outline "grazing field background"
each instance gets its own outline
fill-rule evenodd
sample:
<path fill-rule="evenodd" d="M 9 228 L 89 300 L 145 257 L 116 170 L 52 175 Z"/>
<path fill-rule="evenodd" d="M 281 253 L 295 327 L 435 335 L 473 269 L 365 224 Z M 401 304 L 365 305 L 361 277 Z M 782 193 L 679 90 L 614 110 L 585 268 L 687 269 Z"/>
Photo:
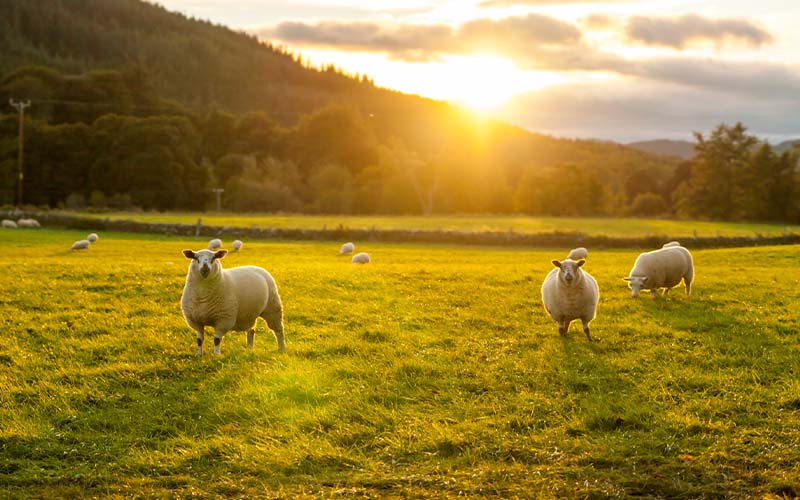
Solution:
<path fill-rule="evenodd" d="M 188 263 L 179 250 L 204 247 L 207 240 L 107 233 L 89 251 L 69 253 L 69 246 L 85 233 L 46 229 L 2 231 L 5 253 L 0 262 L 0 323 L 4 332 L 0 368 L 0 498 L 428 498 L 462 496 L 476 498 L 742 498 L 800 495 L 800 310 L 796 305 L 800 266 L 796 246 L 695 251 L 696 281 L 691 298 L 676 288 L 666 298 L 632 297 L 623 280 L 638 251 L 591 251 L 585 269 L 597 279 L 602 293 L 592 332 L 601 342 L 588 343 L 577 323 L 563 339 L 541 306 L 538 289 L 554 258 L 563 258 L 567 251 L 370 243 L 356 247 L 371 254 L 372 265 L 354 266 L 338 254 L 338 243 L 246 242 L 242 252 L 225 257 L 223 265 L 261 264 L 275 276 L 284 301 L 288 352 L 282 356 L 262 321 L 258 326 L 255 350 L 247 349 L 243 332 L 225 336 L 221 357 L 194 358 L 195 337 L 183 320 L 178 304 Z"/>
<path fill-rule="evenodd" d="M 674 237 L 707 236 L 778 236 L 787 231 L 795 233 L 800 232 L 800 226 L 793 225 L 664 219 L 620 218 L 502 216 L 496 215 L 422 216 L 290 215 L 266 214 L 232 214 L 159 212 L 106 212 L 102 213 L 66 212 L 90 217 L 130 220 L 149 223 L 194 224 L 201 218 L 203 224 L 212 226 L 265 227 L 296 229 L 334 229 L 340 226 L 351 229 L 406 230 L 432 230 L 474 232 L 491 232 L 512 230 L 519 233 L 579 232 L 583 234 L 628 237 L 659 235 Z"/>

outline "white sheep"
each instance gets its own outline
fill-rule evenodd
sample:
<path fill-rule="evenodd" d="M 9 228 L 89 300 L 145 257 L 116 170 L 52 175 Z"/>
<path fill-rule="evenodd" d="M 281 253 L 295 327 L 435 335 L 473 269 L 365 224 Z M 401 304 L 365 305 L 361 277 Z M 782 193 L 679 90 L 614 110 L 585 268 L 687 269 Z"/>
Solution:
<path fill-rule="evenodd" d="M 16 222 L 12 220 L 7 219 L 3 219 L 1 224 L 3 229 L 4 228 L 17 228 L 18 226 Z"/>
<path fill-rule="evenodd" d="M 553 260 L 552 264 L 556 267 L 548 273 L 541 287 L 542 299 L 545 309 L 558 326 L 559 335 L 565 336 L 572 321 L 579 318 L 582 323 L 584 332 L 589 342 L 594 340 L 590 333 L 589 323 L 595 318 L 599 295 L 599 288 L 594 278 L 587 272 L 579 268 L 585 264 L 585 260 L 575 261 L 568 258 L 563 261 Z"/>
<path fill-rule="evenodd" d="M 211 240 L 210 240 L 208 244 L 208 249 L 211 250 L 216 250 L 220 249 L 222 245 L 222 241 L 220 239 L 216 238 Z"/>
<path fill-rule="evenodd" d="M 342 255 L 349 254 L 353 252 L 355 248 L 354 244 L 351 242 L 347 242 L 342 245 L 340 251 L 340 255 Z"/>
<path fill-rule="evenodd" d="M 84 240 L 79 240 L 74 242 L 70 250 L 70 251 L 81 250 L 88 250 L 90 247 L 90 241 L 86 239 L 82 239 Z"/>
<path fill-rule="evenodd" d="M 20 228 L 37 228 L 41 227 L 40 223 L 36 220 L 31 218 L 22 218 L 17 221 L 17 226 Z"/>
<path fill-rule="evenodd" d="M 99 238 L 97 234 L 95 233 L 90 233 L 87 237 L 86 239 L 91 243 L 93 244 L 97 242 Z"/>
<path fill-rule="evenodd" d="M 363 252 L 357 254 L 352 257 L 351 262 L 353 264 L 366 264 L 370 262 L 370 257 L 367 253 Z"/>
<path fill-rule="evenodd" d="M 232 248 L 233 248 L 232 252 L 237 252 L 242 248 L 243 244 L 244 243 L 240 240 L 234 240 L 232 243 Z"/>
<path fill-rule="evenodd" d="M 668 246 L 660 249 L 640 254 L 636 260 L 628 276 L 622 279 L 627 280 L 633 297 L 638 297 L 641 289 L 649 289 L 655 298 L 659 288 L 664 288 L 663 296 L 666 296 L 669 290 L 680 283 L 682 278 L 685 284 L 686 296 L 690 295 L 694 272 L 692 256 L 686 248 L 679 246 Z"/>
<path fill-rule="evenodd" d="M 581 259 L 586 259 L 588 255 L 588 250 L 584 247 L 579 247 L 571 250 L 567 258 L 572 260 L 577 261 Z"/>
<path fill-rule="evenodd" d="M 230 330 L 247 331 L 247 342 L 249 347 L 253 348 L 256 319 L 260 316 L 273 331 L 277 341 L 279 352 L 284 352 L 286 348 L 283 330 L 283 312 L 281 300 L 274 279 L 265 269 L 255 266 L 245 266 L 223 269 L 219 260 L 229 253 L 225 249 L 214 252 L 208 250 L 182 250 L 185 256 L 191 259 L 181 300 L 181 308 L 187 324 L 196 332 L 197 344 L 196 356 L 202 355 L 202 348 L 205 326 L 214 327 L 214 354 L 219 356 L 221 339 Z"/>
<path fill-rule="evenodd" d="M 681 246 L 680 242 L 676 241 L 672 241 L 667 243 L 666 243 L 661 247 L 664 248 L 673 247 L 677 247 Z"/>

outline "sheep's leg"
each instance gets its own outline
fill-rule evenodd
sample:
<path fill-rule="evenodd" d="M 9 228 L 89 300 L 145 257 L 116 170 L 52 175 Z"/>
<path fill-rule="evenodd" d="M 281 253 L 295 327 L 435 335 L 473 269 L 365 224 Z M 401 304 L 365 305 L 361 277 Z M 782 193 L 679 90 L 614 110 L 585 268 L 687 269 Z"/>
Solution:
<path fill-rule="evenodd" d="M 651 296 L 654 298 L 658 297 L 657 296 L 658 288 L 654 288 L 652 289 L 651 290 Z"/>
<path fill-rule="evenodd" d="M 255 328 L 252 328 L 247 331 L 247 344 L 249 348 L 253 348 L 254 346 L 254 338 Z"/>
<path fill-rule="evenodd" d="M 220 353 L 220 346 L 222 338 L 226 332 L 221 329 L 215 329 L 214 340 L 214 355 L 219 357 Z"/>
<path fill-rule="evenodd" d="M 590 334 L 589 321 L 582 319 L 583 330 L 588 340 L 588 341 L 592 342 L 595 341 Z"/>
<path fill-rule="evenodd" d="M 202 347 L 204 339 L 204 332 L 202 329 L 198 331 L 197 330 L 196 335 L 197 345 L 196 356 L 202 356 Z"/>
<path fill-rule="evenodd" d="M 277 311 L 268 312 L 262 316 L 271 330 L 273 331 L 278 345 L 279 352 L 285 352 L 286 350 L 285 339 L 283 329 L 283 322 L 282 309 L 275 310 Z"/>
<path fill-rule="evenodd" d="M 693 273 L 689 273 L 684 277 L 685 291 L 686 295 L 689 296 L 691 292 L 691 286 L 693 279 Z"/>
<path fill-rule="evenodd" d="M 670 290 L 670 288 L 665 288 L 662 294 L 662 297 L 666 297 L 668 293 Z"/>
<path fill-rule="evenodd" d="M 557 322 L 559 335 L 564 336 L 566 336 L 568 331 L 569 323 L 569 322 L 565 320 L 563 321 L 559 321 Z"/>

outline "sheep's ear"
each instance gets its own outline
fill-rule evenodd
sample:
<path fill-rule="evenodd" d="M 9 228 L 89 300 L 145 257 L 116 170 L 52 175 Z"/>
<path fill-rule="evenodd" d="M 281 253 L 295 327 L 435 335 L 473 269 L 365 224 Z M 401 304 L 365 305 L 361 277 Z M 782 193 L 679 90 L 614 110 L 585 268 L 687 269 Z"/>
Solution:
<path fill-rule="evenodd" d="M 214 254 L 214 258 L 217 259 L 221 259 L 227 255 L 228 251 L 223 249 L 218 251 Z"/>
<path fill-rule="evenodd" d="M 561 262 L 557 260 L 552 260 L 552 264 L 556 267 L 561 268 L 562 266 Z"/>
<path fill-rule="evenodd" d="M 192 250 L 188 249 L 186 249 L 182 250 L 182 252 L 185 257 L 190 259 L 194 259 L 196 255 L 195 254 Z"/>
<path fill-rule="evenodd" d="M 580 267 L 584 265 L 586 261 L 583 258 L 576 263 L 577 268 L 578 267 Z"/>
<path fill-rule="evenodd" d="M 623 277 L 625 278 L 621 278 L 626 281 L 631 281 L 631 278 L 629 277 Z"/>

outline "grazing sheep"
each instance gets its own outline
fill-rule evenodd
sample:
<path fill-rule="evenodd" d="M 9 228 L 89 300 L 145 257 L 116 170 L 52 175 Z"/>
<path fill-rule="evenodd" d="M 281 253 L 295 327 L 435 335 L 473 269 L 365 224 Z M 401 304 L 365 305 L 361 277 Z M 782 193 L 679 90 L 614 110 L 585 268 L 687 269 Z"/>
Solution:
<path fill-rule="evenodd" d="M 590 333 L 589 323 L 595 318 L 597 305 L 599 297 L 599 288 L 594 278 L 587 272 L 579 268 L 585 264 L 585 260 L 574 261 L 568 258 L 563 261 L 553 260 L 552 264 L 556 267 L 548 273 L 541 287 L 542 299 L 545 309 L 557 324 L 560 335 L 565 336 L 572 321 L 579 318 L 582 323 L 584 332 L 589 341 L 594 341 Z"/>
<path fill-rule="evenodd" d="M 673 247 L 677 247 L 681 246 L 680 242 L 676 241 L 672 241 L 667 243 L 666 243 L 661 247 L 664 248 Z"/>
<path fill-rule="evenodd" d="M 37 228 L 41 227 L 40 223 L 37 220 L 33 219 L 22 218 L 17 221 L 17 226 L 20 228 Z"/>
<path fill-rule="evenodd" d="M 342 255 L 349 254 L 353 252 L 355 248 L 354 244 L 351 242 L 347 242 L 342 245 L 340 251 L 340 255 Z"/>
<path fill-rule="evenodd" d="M 82 240 L 79 240 L 74 242 L 70 250 L 70 251 L 81 250 L 88 250 L 90 247 L 90 241 L 86 239 Z"/>
<path fill-rule="evenodd" d="M 567 257 L 567 258 L 572 260 L 577 261 L 581 259 L 586 259 L 588 255 L 588 250 L 583 247 L 577 247 L 579 248 L 572 249 Z"/>
<path fill-rule="evenodd" d="M 90 233 L 87 237 L 86 239 L 91 243 L 93 244 L 97 242 L 99 238 L 97 234 L 95 233 Z"/>
<path fill-rule="evenodd" d="M 232 243 L 233 252 L 237 252 L 242 248 L 243 244 L 244 243 L 240 240 L 234 240 Z"/>
<path fill-rule="evenodd" d="M 663 296 L 666 296 L 669 290 L 680 283 L 682 278 L 685 284 L 686 296 L 690 295 L 694 272 L 692 256 L 686 248 L 672 245 L 653 251 L 640 254 L 636 260 L 628 277 L 622 278 L 627 281 L 634 297 L 638 297 L 640 290 L 647 289 L 651 290 L 652 296 L 656 297 L 659 288 L 664 288 Z"/>
<path fill-rule="evenodd" d="M 249 347 L 253 348 L 256 319 L 260 316 L 273 331 L 278 344 L 279 351 L 284 352 L 286 348 L 283 330 L 283 317 L 281 300 L 274 279 L 265 269 L 255 266 L 245 266 L 223 269 L 219 260 L 229 253 L 225 249 L 214 252 L 208 250 L 182 250 L 185 256 L 191 259 L 181 300 L 181 308 L 187 324 L 196 332 L 197 344 L 196 356 L 202 355 L 202 346 L 204 338 L 204 327 L 209 326 L 214 328 L 214 354 L 219 356 L 221 339 L 230 330 L 247 331 L 247 342 Z"/>
<path fill-rule="evenodd" d="M 220 249 L 222 245 L 222 241 L 220 239 L 216 238 L 211 240 L 210 240 L 208 244 L 208 249 L 211 250 L 216 250 Z"/>
<path fill-rule="evenodd" d="M 16 222 L 12 220 L 4 219 L 1 224 L 3 229 L 4 228 L 17 228 L 18 226 Z"/>
<path fill-rule="evenodd" d="M 353 264 L 366 264 L 370 262 L 370 258 L 368 254 L 364 252 L 362 252 L 357 254 L 352 257 L 351 262 Z"/>

